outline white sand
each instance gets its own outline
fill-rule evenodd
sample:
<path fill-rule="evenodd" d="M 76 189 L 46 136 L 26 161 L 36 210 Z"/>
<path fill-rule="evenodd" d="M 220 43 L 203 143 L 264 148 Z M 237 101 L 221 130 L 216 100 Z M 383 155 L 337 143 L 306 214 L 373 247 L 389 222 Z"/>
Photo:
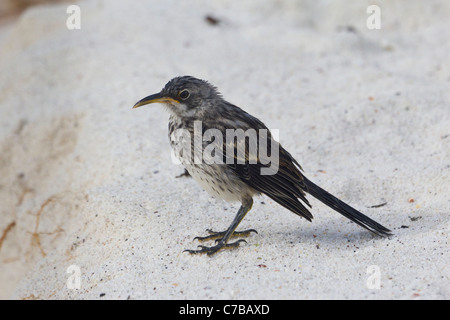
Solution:
<path fill-rule="evenodd" d="M 415 3 L 380 1 L 382 30 L 369 30 L 366 25 L 368 1 L 247 1 L 243 4 L 214 1 L 77 1 L 81 9 L 81 30 L 66 29 L 66 4 L 38 7 L 25 12 L 16 23 L 0 34 L 0 237 L 4 235 L 0 252 L 0 297 L 18 299 L 315 299 L 319 298 L 386 299 L 450 299 L 449 271 L 450 93 L 450 3 L 444 0 Z M 379 239 L 312 198 L 314 220 L 311 224 L 264 197 L 259 198 L 239 228 L 255 228 L 260 232 L 239 249 L 220 253 L 211 258 L 183 253 L 184 249 L 198 246 L 193 237 L 205 234 L 205 228 L 226 229 L 239 206 L 214 200 L 191 179 L 174 179 L 184 170 L 170 161 L 166 111 L 157 105 L 131 110 L 132 105 L 142 97 L 160 90 L 171 77 L 186 74 L 205 79 L 218 86 L 225 98 L 259 117 L 271 128 L 280 130 L 280 141 L 302 165 L 308 178 L 394 231 L 394 237 Z M 76 275 L 65 272 L 72 264 L 80 269 L 80 289 L 69 288 Z M 380 288 L 369 288 L 366 281 L 378 277 L 367 269 L 374 264 L 379 272 Z M 209 13 L 222 21 L 218 26 L 209 25 L 204 19 Z M 369 208 L 387 202 L 382 208 Z"/>

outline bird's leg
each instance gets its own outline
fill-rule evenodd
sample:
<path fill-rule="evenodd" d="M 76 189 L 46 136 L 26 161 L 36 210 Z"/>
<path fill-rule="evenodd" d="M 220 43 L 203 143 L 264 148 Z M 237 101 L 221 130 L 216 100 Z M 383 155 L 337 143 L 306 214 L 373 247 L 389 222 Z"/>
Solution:
<path fill-rule="evenodd" d="M 184 172 L 181 174 L 175 177 L 176 178 L 186 177 L 190 177 L 190 174 L 187 169 L 184 169 Z"/>
<path fill-rule="evenodd" d="M 245 240 L 241 239 L 235 242 L 228 244 L 228 240 L 232 237 L 235 232 L 235 230 L 239 224 L 243 219 L 247 213 L 251 209 L 253 202 L 252 198 L 247 199 L 243 200 L 240 208 L 233 221 L 227 230 L 223 232 L 215 233 L 211 237 L 203 240 L 217 239 L 217 245 L 210 247 L 200 245 L 198 250 L 184 250 L 192 254 L 205 253 L 211 255 L 223 248 L 233 248 L 238 247 L 240 242 L 245 242 Z M 248 230 L 243 232 L 244 234 L 248 235 L 252 230 Z M 222 237 L 219 239 L 217 238 Z"/>

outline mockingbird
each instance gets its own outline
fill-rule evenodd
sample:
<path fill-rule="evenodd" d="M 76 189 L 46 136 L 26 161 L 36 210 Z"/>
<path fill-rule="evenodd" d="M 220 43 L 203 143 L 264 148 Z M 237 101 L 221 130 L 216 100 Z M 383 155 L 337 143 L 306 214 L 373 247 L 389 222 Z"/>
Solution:
<path fill-rule="evenodd" d="M 313 183 L 302 174 L 302 169 L 298 162 L 273 138 L 271 133 L 261 121 L 238 107 L 224 100 L 217 88 L 206 81 L 189 76 L 182 76 L 170 80 L 160 92 L 144 98 L 135 104 L 133 109 L 151 103 L 162 103 L 170 113 L 169 126 L 169 136 L 172 148 L 191 176 L 209 193 L 227 201 L 238 201 L 242 204 L 228 229 L 222 232 L 208 230 L 209 236 L 194 238 L 202 241 L 216 239 L 216 245 L 209 247 L 200 245 L 198 250 L 185 250 L 191 254 L 204 253 L 211 255 L 223 248 L 238 247 L 240 242 L 246 241 L 242 239 L 228 244 L 231 237 L 243 237 L 257 231 L 252 229 L 240 232 L 234 231 L 253 205 L 253 196 L 264 194 L 294 213 L 311 221 L 313 217 L 306 206 L 312 208 L 305 196 L 308 193 L 355 223 L 378 235 L 390 235 L 390 230 L 371 219 Z"/>

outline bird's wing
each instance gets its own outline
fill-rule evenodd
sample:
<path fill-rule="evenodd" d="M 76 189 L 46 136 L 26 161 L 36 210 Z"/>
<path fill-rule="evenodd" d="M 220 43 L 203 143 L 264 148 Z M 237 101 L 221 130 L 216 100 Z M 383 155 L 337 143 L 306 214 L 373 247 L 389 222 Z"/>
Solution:
<path fill-rule="evenodd" d="M 273 139 L 271 133 L 261 121 L 237 107 L 232 106 L 224 115 L 215 120 L 221 122 L 220 127 L 225 128 L 248 130 L 256 128 L 258 140 L 257 152 L 248 152 L 252 149 L 248 139 L 244 139 L 233 141 L 225 141 L 233 153 L 233 161 L 225 163 L 240 179 L 256 190 L 265 194 L 278 203 L 286 208 L 310 221 L 313 217 L 305 205 L 311 207 L 305 196 L 306 191 L 322 202 L 359 225 L 375 233 L 382 235 L 390 235 L 390 230 L 371 219 L 316 185 L 303 176 L 300 165 L 280 144 Z M 275 168 L 268 174 L 262 174 L 262 170 L 266 170 L 271 167 Z M 239 150 L 245 144 L 245 153 Z M 278 156 L 273 156 L 272 151 L 278 152 Z M 265 148 L 271 152 L 259 152 Z M 260 129 L 266 132 L 266 136 L 261 134 Z"/>
<path fill-rule="evenodd" d="M 221 118 L 220 125 L 223 128 L 248 130 L 249 129 L 255 129 L 258 142 L 257 147 L 250 142 L 248 138 L 242 139 L 225 140 L 223 151 L 223 158 L 228 168 L 234 172 L 240 179 L 257 191 L 266 195 L 284 207 L 310 221 L 313 217 L 304 204 L 311 207 L 305 196 L 304 188 L 305 188 L 304 180 L 300 166 L 297 162 L 278 142 L 274 140 L 268 128 L 258 119 L 242 111 L 232 116 Z M 228 146 L 228 151 L 232 150 L 233 154 L 226 151 Z M 244 154 L 242 150 L 246 150 Z"/>
<path fill-rule="evenodd" d="M 308 201 L 305 197 L 305 193 L 303 190 L 303 176 L 292 162 L 288 153 L 278 144 L 279 148 L 279 153 L 278 160 L 271 158 L 272 163 L 264 164 L 268 161 L 262 161 L 259 156 L 257 163 L 251 163 L 248 161 L 243 164 L 235 163 L 231 164 L 227 164 L 228 168 L 234 171 L 239 178 L 254 189 L 266 195 L 284 207 L 297 214 L 304 217 L 310 221 L 313 217 L 304 204 L 311 207 Z M 264 169 L 268 170 L 272 174 L 261 174 Z M 272 166 L 272 170 L 268 169 Z"/>

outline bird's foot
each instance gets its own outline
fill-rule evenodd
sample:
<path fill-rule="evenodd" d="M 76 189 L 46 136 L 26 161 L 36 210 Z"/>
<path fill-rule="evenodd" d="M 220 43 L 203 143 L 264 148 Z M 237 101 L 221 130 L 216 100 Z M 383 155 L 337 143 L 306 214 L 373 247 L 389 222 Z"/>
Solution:
<path fill-rule="evenodd" d="M 212 255 L 224 248 L 237 248 L 241 242 L 247 242 L 243 239 L 240 239 L 232 243 L 228 243 L 228 240 L 233 237 L 244 237 L 250 235 L 251 231 L 257 233 L 257 230 L 251 229 L 239 232 L 234 231 L 237 227 L 246 214 L 251 208 L 253 202 L 252 198 L 246 198 L 242 203 L 240 208 L 231 225 L 226 231 L 222 232 L 215 232 L 211 230 L 206 231 L 210 234 L 205 237 L 196 237 L 195 239 L 200 240 L 198 241 L 216 240 L 216 246 L 208 247 L 200 245 L 198 250 L 184 250 L 192 254 L 201 254 L 205 253 L 208 255 Z"/>
<path fill-rule="evenodd" d="M 239 247 L 240 242 L 244 242 L 248 243 L 243 239 L 241 239 L 237 241 L 232 243 L 227 244 L 221 241 L 216 245 L 211 247 L 209 247 L 201 245 L 197 246 L 201 249 L 195 250 L 191 250 L 187 249 L 183 251 L 192 254 L 202 254 L 206 253 L 209 256 L 214 254 L 220 250 L 223 249 L 231 249 Z"/>
<path fill-rule="evenodd" d="M 185 169 L 183 173 L 175 177 L 176 178 L 186 177 L 190 177 L 191 176 L 189 172 Z"/>
<path fill-rule="evenodd" d="M 225 235 L 227 231 L 217 232 L 210 230 L 212 229 L 208 229 L 206 230 L 209 234 L 208 236 L 200 237 L 195 237 L 194 240 L 198 240 L 198 241 L 202 242 L 210 240 L 216 240 L 216 242 L 220 241 Z M 242 231 L 237 231 L 233 232 L 230 238 L 247 237 L 253 232 L 257 234 L 258 232 L 254 229 L 250 229 Z"/>
<path fill-rule="evenodd" d="M 237 248 L 241 242 L 247 243 L 245 239 L 240 239 L 234 242 L 229 244 L 224 241 L 225 236 L 227 231 L 217 232 L 210 230 L 212 229 L 206 229 L 209 235 L 204 237 L 195 237 L 194 240 L 198 240 L 202 242 L 210 240 L 215 240 L 216 244 L 215 246 L 209 247 L 201 245 L 197 246 L 201 249 L 195 250 L 183 250 L 186 252 L 193 254 L 201 254 L 205 253 L 208 255 L 212 255 L 222 249 L 230 249 Z M 257 233 L 256 229 L 248 229 L 248 230 L 232 232 L 234 233 L 228 238 L 248 237 L 252 232 Z"/>

